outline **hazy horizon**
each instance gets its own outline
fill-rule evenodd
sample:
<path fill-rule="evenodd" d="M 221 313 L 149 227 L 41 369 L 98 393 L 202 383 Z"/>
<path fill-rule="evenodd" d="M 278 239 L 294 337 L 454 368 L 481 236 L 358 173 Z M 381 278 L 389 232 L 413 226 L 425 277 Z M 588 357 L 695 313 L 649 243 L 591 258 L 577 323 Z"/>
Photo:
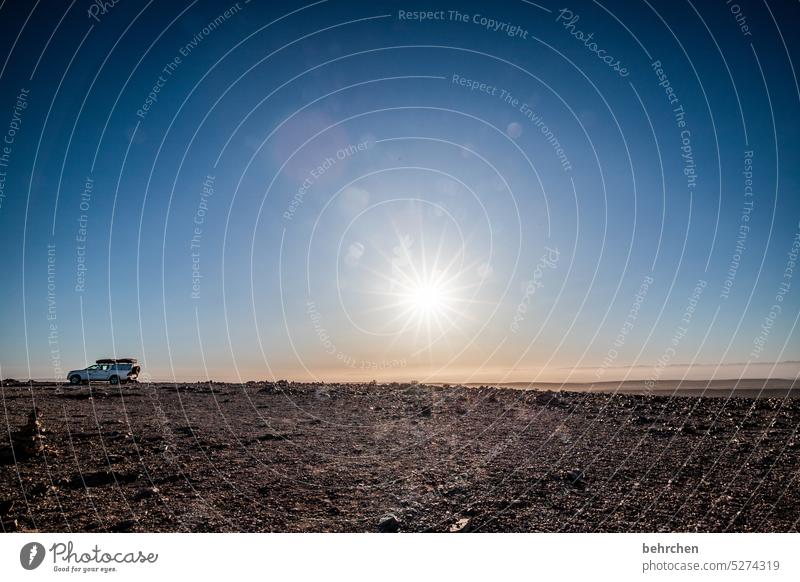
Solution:
<path fill-rule="evenodd" d="M 579 384 L 632 382 L 639 383 L 650 380 L 647 365 L 630 369 L 611 370 L 599 377 L 592 370 L 574 370 L 570 373 L 554 371 L 518 372 L 512 376 L 497 381 L 507 375 L 500 371 L 494 373 L 486 369 L 480 374 L 465 373 L 461 376 L 444 375 L 437 377 L 426 377 L 424 382 L 435 384 L 445 383 L 450 384 L 513 384 L 517 383 L 546 384 Z M 763 362 L 750 366 L 747 372 L 744 364 L 732 364 L 718 369 L 718 365 L 702 364 L 689 367 L 683 365 L 671 365 L 669 370 L 652 382 L 717 382 L 724 381 L 732 383 L 745 380 L 775 380 L 796 382 L 800 374 L 800 363 L 787 361 L 779 363 Z M 415 374 L 411 371 L 407 374 L 370 374 L 366 372 L 361 374 L 341 375 L 334 371 L 327 375 L 323 371 L 313 376 L 284 376 L 266 377 L 255 372 L 251 374 L 242 373 L 241 377 L 222 375 L 203 377 L 187 371 L 181 375 L 156 377 L 145 372 L 139 380 L 143 382 L 168 383 L 173 382 L 205 382 L 209 380 L 230 383 L 240 383 L 250 381 L 272 381 L 283 380 L 299 382 L 364 383 L 372 381 L 406 383 L 419 380 L 422 374 Z M 66 382 L 66 377 L 32 377 L 34 381 L 52 382 Z M 29 378 L 15 377 L 15 381 Z M 764 370 L 769 370 L 771 374 L 765 375 Z"/>

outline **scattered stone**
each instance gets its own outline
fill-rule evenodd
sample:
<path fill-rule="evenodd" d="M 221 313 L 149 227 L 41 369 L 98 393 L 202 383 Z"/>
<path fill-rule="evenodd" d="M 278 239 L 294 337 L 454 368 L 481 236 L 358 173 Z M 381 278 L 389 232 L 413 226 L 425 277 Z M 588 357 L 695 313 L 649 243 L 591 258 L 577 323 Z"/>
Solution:
<path fill-rule="evenodd" d="M 563 400 L 559 393 L 553 392 L 541 392 L 535 396 L 534 401 L 538 404 L 548 406 L 559 406 L 563 404 Z"/>
<path fill-rule="evenodd" d="M 159 493 L 159 489 L 156 487 L 149 487 L 141 489 L 134 494 L 133 499 L 138 501 L 144 499 L 149 498 Z"/>
<path fill-rule="evenodd" d="M 460 485 L 456 485 L 444 491 L 444 495 L 450 497 L 450 496 L 463 495 L 467 493 L 466 488 Z"/>
<path fill-rule="evenodd" d="M 39 410 L 35 408 L 29 413 L 27 422 L 22 428 L 11 434 L 11 446 L 6 446 L 0 449 L 0 465 L 13 464 L 15 462 L 23 462 L 32 458 L 40 456 L 46 449 L 44 432 L 45 434 L 45 429 L 42 423 L 39 419 Z"/>
<path fill-rule="evenodd" d="M 462 518 L 457 521 L 450 527 L 449 532 L 454 533 L 466 533 L 471 531 L 471 518 Z"/>
<path fill-rule="evenodd" d="M 257 391 L 258 393 L 265 394 L 274 394 L 280 391 L 279 390 L 275 383 L 267 382 L 262 388 Z"/>
<path fill-rule="evenodd" d="M 193 393 L 177 395 L 174 384 L 125 387 L 126 408 L 114 399 L 64 400 L 53 386 L 33 387 L 45 426 L 46 448 L 39 459 L 0 468 L 5 477 L 0 499 L 15 501 L 0 519 L 10 529 L 46 531 L 220 531 L 454 531 L 794 531 L 800 512 L 797 488 L 786 489 L 800 462 L 800 398 L 787 398 L 776 408 L 753 408 L 754 398 L 652 396 L 462 387 L 445 388 L 394 384 L 324 384 L 330 398 L 317 398 L 319 384 L 292 382 L 273 395 L 253 393 L 266 385 L 260 382 L 242 395 L 242 384 L 213 386 L 231 400 Z M 33 406 L 28 390 L 5 390 L 11 432 L 18 438 Z M 8 430 L 0 444 L 15 455 Z M 275 441 L 298 436 L 301 446 Z M 423 416 L 430 405 L 436 424 Z M 142 396 L 127 403 L 129 390 Z M 98 511 L 86 506 L 88 493 Z M 83 472 L 92 488 L 84 491 Z"/>
<path fill-rule="evenodd" d="M 397 533 L 400 529 L 400 523 L 397 517 L 393 514 L 387 514 L 382 517 L 378 523 L 377 528 L 379 532 L 384 533 Z"/>
<path fill-rule="evenodd" d="M 698 434 L 699 432 L 696 426 L 692 423 L 687 422 L 681 426 L 680 432 L 683 434 L 694 435 Z"/>
<path fill-rule="evenodd" d="M 28 490 L 27 494 L 32 497 L 38 497 L 43 495 L 49 491 L 52 486 L 54 489 L 54 486 L 43 483 L 34 483 Z"/>
<path fill-rule="evenodd" d="M 586 481 L 584 471 L 576 468 L 568 471 L 564 475 L 564 480 L 566 481 L 571 485 L 577 488 L 582 489 L 586 488 L 588 482 Z"/>

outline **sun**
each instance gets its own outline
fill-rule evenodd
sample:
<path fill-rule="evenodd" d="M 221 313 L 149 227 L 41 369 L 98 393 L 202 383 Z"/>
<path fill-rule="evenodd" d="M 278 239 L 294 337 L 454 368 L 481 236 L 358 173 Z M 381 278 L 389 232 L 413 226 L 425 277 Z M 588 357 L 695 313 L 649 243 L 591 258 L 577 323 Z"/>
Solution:
<path fill-rule="evenodd" d="M 464 306 L 463 287 L 459 285 L 458 274 L 435 262 L 422 261 L 418 264 L 411 264 L 395 273 L 395 277 L 392 281 L 394 290 L 386 295 L 387 306 L 395 312 L 389 323 L 400 324 L 400 333 L 409 331 L 414 334 L 416 342 L 421 349 L 426 349 L 454 329 L 458 329 L 458 323 L 464 316 Z"/>
<path fill-rule="evenodd" d="M 448 295 L 448 291 L 441 281 L 423 281 L 414 282 L 407 290 L 406 305 L 411 313 L 421 319 L 439 319 L 452 308 L 452 302 Z"/>
<path fill-rule="evenodd" d="M 391 345 L 400 340 L 413 346 L 413 356 L 432 351 L 434 347 L 451 348 L 459 339 L 468 337 L 467 329 L 474 321 L 472 314 L 483 302 L 475 297 L 484 278 L 475 276 L 479 262 L 486 263 L 483 257 L 478 263 L 465 261 L 463 244 L 456 248 L 447 248 L 442 239 L 432 248 L 427 248 L 421 235 L 416 239 L 409 235 L 399 235 L 389 243 L 392 253 L 379 252 L 377 266 L 361 267 L 380 283 L 363 293 L 371 297 L 362 312 L 379 326 L 374 335 L 392 336 Z"/>

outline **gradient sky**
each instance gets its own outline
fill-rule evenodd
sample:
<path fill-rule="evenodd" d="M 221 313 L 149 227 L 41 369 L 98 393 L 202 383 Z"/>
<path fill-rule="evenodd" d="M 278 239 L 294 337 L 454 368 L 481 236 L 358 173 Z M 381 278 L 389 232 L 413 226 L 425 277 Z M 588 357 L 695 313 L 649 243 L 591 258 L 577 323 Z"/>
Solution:
<path fill-rule="evenodd" d="M 1 76 L 0 131 L 11 140 L 3 173 L 0 225 L 5 273 L 0 311 L 0 370 L 4 378 L 57 378 L 102 356 L 138 356 L 146 374 L 155 379 L 408 379 L 448 381 L 559 381 L 798 375 L 799 281 L 792 278 L 791 253 L 800 231 L 798 85 L 791 63 L 800 60 L 791 26 L 800 16 L 796 2 L 605 2 L 316 2 L 120 2 L 103 13 L 88 1 L 5 4 L 0 9 Z M 440 19 L 419 22 L 399 13 L 438 10 Z M 752 191 L 745 186 L 751 163 Z"/>

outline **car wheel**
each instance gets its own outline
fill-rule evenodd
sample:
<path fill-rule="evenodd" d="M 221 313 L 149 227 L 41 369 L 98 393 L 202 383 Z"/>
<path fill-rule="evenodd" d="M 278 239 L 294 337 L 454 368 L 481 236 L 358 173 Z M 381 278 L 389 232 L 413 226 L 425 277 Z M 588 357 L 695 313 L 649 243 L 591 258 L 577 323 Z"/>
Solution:
<path fill-rule="evenodd" d="M 77 385 L 81 383 L 81 376 L 77 374 L 75 374 L 71 376 L 70 375 L 69 380 L 70 384 L 75 385 Z"/>
<path fill-rule="evenodd" d="M 109 378 L 109 380 L 110 384 L 115 385 L 119 384 L 119 377 L 115 375 L 114 375 Z"/>

